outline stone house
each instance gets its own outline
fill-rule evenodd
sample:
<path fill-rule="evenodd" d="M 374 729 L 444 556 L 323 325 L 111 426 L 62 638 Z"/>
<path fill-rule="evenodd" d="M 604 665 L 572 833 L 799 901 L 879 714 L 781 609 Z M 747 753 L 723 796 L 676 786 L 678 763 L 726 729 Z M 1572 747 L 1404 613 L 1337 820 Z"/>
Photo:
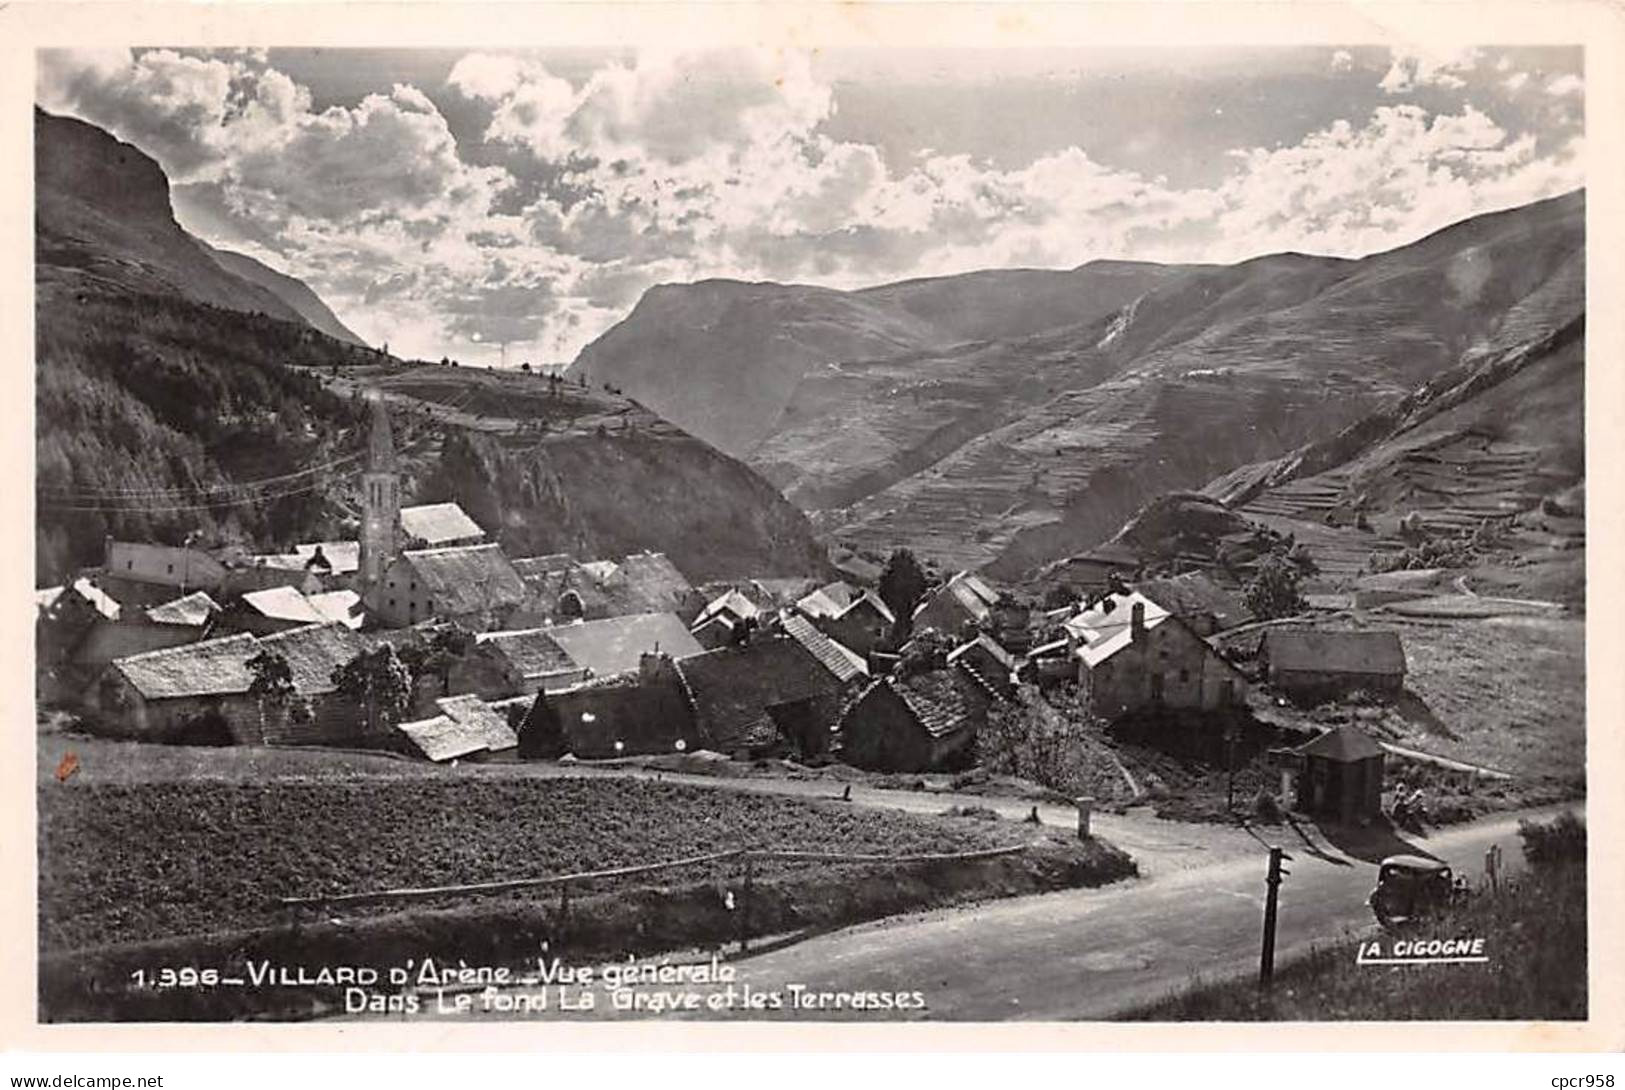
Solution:
<path fill-rule="evenodd" d="M 125 583 L 147 584 L 162 588 L 173 588 L 183 593 L 192 590 L 219 590 L 227 576 L 227 567 L 211 553 L 194 547 L 120 541 L 108 538 L 105 547 L 105 573 Z"/>
<path fill-rule="evenodd" d="M 589 671 L 574 661 L 544 627 L 481 633 L 468 653 L 448 668 L 447 684 L 451 693 L 473 693 L 488 701 L 568 688 L 588 679 Z"/>
<path fill-rule="evenodd" d="M 802 642 L 789 635 L 765 635 L 742 645 L 724 647 L 674 661 L 690 705 L 697 734 L 706 748 L 729 754 L 756 754 L 792 749 L 805 757 L 827 752 L 831 730 L 839 714 L 846 683 Z"/>
<path fill-rule="evenodd" d="M 865 657 L 887 638 L 895 621 L 893 612 L 873 591 L 865 591 L 852 599 L 847 606 L 834 616 L 817 618 L 814 623 L 827 635 L 845 647 Z"/>
<path fill-rule="evenodd" d="M 687 692 L 670 656 L 650 653 L 643 655 L 636 669 L 613 676 L 596 678 L 560 691 L 537 693 L 519 731 L 519 753 L 526 758 L 555 758 L 567 753 L 582 759 L 598 759 L 641 754 L 655 754 L 689 751 L 700 748 Z"/>
<path fill-rule="evenodd" d="M 992 700 L 978 684 L 957 669 L 927 671 L 906 677 L 888 676 L 872 680 L 842 713 L 837 724 L 840 759 L 856 767 L 885 772 L 916 772 L 946 770 L 963 766 L 973 759 L 975 735 L 984 723 Z"/>
<path fill-rule="evenodd" d="M 932 629 L 956 639 L 967 634 L 969 630 L 991 622 L 1000 597 L 981 577 L 966 571 L 961 571 L 933 590 L 916 606 L 912 619 L 912 628 L 916 632 Z"/>
<path fill-rule="evenodd" d="M 1110 719 L 1144 709 L 1163 708 L 1210 712 L 1242 704 L 1248 679 L 1185 622 L 1139 592 L 1107 594 L 1064 623 L 1083 699 L 1095 714 Z"/>
<path fill-rule="evenodd" d="M 403 551 L 386 566 L 382 576 L 366 592 L 365 602 L 368 613 L 384 626 L 405 627 L 433 618 L 455 621 L 476 632 L 505 627 L 508 618 L 524 606 L 528 597 L 527 586 L 496 544 Z"/>
<path fill-rule="evenodd" d="M 313 625 L 262 638 L 245 633 L 119 658 L 108 664 L 85 697 L 105 731 L 155 741 L 208 741 L 216 743 L 311 743 L 366 744 L 364 720 L 354 703 L 336 692 L 331 673 L 366 649 L 364 638 L 340 623 Z M 248 693 L 254 677 L 247 663 L 263 651 L 275 652 L 287 659 L 298 699 L 287 715 L 270 714 L 262 724 L 260 702 Z"/>

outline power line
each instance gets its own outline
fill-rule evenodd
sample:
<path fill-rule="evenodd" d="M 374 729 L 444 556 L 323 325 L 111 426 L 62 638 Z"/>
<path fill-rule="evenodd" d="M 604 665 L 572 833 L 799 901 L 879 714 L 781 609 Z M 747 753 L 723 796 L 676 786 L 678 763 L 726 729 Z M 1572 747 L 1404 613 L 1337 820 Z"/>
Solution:
<path fill-rule="evenodd" d="M 260 502 L 308 493 L 357 476 L 365 470 L 358 468 L 335 474 L 337 468 L 365 459 L 368 452 L 363 449 L 305 469 L 250 481 L 217 485 L 143 490 L 86 490 L 38 488 L 48 498 L 40 505 L 55 510 L 125 513 L 201 510 Z M 148 498 L 165 499 L 218 494 L 219 500 L 182 503 L 121 505 L 120 501 L 136 501 Z M 307 486 L 254 495 L 244 495 L 257 489 L 282 485 L 297 480 L 323 474 L 334 474 L 325 480 L 315 481 Z M 440 404 L 452 411 L 462 411 L 475 391 L 467 390 L 453 402 Z M 434 424 L 430 422 L 403 437 L 403 444 L 409 446 L 418 441 Z"/>

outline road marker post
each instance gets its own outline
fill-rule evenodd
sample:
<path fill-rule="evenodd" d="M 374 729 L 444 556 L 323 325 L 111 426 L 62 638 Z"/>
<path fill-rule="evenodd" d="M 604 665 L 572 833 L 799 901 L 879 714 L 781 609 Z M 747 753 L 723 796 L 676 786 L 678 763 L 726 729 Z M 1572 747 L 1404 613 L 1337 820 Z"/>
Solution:
<path fill-rule="evenodd" d="M 1092 796 L 1080 796 L 1075 799 L 1077 811 L 1077 833 L 1079 841 L 1087 841 L 1091 839 L 1091 814 L 1096 799 Z"/>
<path fill-rule="evenodd" d="M 1273 975 L 1278 899 L 1278 890 L 1283 877 L 1290 874 L 1282 865 L 1283 858 L 1289 858 L 1280 847 L 1271 847 L 1270 852 L 1269 867 L 1266 879 L 1267 890 L 1264 911 L 1259 983 L 1261 988 L 1267 988 L 1271 983 Z"/>

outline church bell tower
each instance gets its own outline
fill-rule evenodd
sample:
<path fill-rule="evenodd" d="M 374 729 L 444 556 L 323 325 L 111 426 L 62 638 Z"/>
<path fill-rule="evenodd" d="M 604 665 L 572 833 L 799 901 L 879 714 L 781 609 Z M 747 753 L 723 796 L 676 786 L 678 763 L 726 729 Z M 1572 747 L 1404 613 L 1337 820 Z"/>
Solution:
<path fill-rule="evenodd" d="M 383 396 L 375 391 L 371 397 L 373 408 L 367 465 L 362 477 L 363 491 L 363 515 L 360 536 L 359 574 L 363 588 L 375 586 L 399 550 L 403 535 L 400 513 L 400 478 L 389 417 Z"/>

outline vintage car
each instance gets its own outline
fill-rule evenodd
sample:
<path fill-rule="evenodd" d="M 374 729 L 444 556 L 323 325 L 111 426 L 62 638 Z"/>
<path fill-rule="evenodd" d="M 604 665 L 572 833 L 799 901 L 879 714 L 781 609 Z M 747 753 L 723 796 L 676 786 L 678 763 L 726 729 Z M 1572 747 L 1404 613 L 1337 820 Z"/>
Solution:
<path fill-rule="evenodd" d="M 1380 865 L 1377 884 L 1366 901 L 1383 928 L 1395 928 L 1435 913 L 1447 906 L 1457 894 L 1457 887 L 1450 867 L 1441 861 L 1417 855 L 1395 855 L 1383 859 Z"/>

